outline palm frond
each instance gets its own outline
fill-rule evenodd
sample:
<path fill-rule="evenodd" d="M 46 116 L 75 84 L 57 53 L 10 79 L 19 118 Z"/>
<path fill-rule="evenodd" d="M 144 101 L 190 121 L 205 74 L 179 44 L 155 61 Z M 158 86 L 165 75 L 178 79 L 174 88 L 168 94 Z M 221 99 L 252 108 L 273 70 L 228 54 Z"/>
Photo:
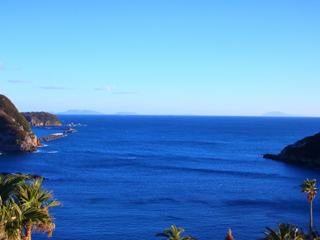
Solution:
<path fill-rule="evenodd" d="M 181 240 L 187 240 L 191 239 L 198 240 L 198 239 L 191 236 L 184 236 L 186 237 L 182 237 Z"/>
<path fill-rule="evenodd" d="M 167 234 L 163 233 L 159 233 L 154 236 L 156 237 L 160 237 L 158 236 L 167 237 L 169 238 L 170 236 Z"/>
<path fill-rule="evenodd" d="M 160 236 L 168 238 L 166 239 L 168 240 L 180 240 L 197 239 L 191 236 L 187 236 L 180 238 L 180 234 L 185 230 L 181 228 L 178 228 L 174 225 L 171 226 L 172 229 L 168 228 L 163 231 L 166 233 L 159 233 L 155 235 L 156 237 Z"/>
<path fill-rule="evenodd" d="M 5 174 L 7 175 L 0 175 L 0 195 L 3 202 L 4 200 L 4 202 L 13 194 L 15 189 L 17 185 L 18 184 L 23 181 L 29 177 L 27 175 L 19 174 L 14 175 L 10 174 Z"/>
<path fill-rule="evenodd" d="M 4 204 L 0 206 L 0 234 L 1 238 L 9 240 L 20 240 L 21 238 L 21 220 L 22 214 L 19 207 L 12 198 L 9 198 Z"/>

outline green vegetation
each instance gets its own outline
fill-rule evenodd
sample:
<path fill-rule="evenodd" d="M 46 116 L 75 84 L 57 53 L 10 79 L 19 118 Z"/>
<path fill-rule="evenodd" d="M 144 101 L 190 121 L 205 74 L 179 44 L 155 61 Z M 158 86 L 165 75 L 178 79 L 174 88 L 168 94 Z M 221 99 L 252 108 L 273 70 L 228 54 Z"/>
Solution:
<path fill-rule="evenodd" d="M 269 240 L 304 240 L 305 233 L 298 231 L 298 226 L 295 226 L 289 223 L 285 224 L 285 223 L 280 224 L 277 222 L 278 229 L 279 233 L 275 230 L 271 228 L 267 227 L 265 228 L 270 232 L 261 232 L 267 235 Z"/>
<path fill-rule="evenodd" d="M 50 237 L 55 227 L 52 216 L 49 213 L 49 208 L 52 207 L 61 205 L 61 203 L 53 199 L 52 192 L 45 189 L 41 185 L 43 178 L 37 176 L 16 174 L 15 175 L 8 174 L 4 175 L 0 175 L 0 240 L 19 240 L 23 239 L 27 240 L 31 240 L 31 232 L 48 233 L 48 237 Z"/>
<path fill-rule="evenodd" d="M 267 153 L 263 155 L 263 157 L 275 160 L 283 161 L 289 163 L 307 166 L 312 167 L 320 167 L 320 147 L 319 149 L 320 141 L 320 133 L 318 133 L 313 136 L 310 136 L 302 139 L 293 144 L 286 146 L 280 153 L 276 155 Z"/>
<path fill-rule="evenodd" d="M 9 174 L 0 174 L 0 240 L 31 240 L 31 232 L 47 233 L 50 238 L 55 227 L 54 219 L 49 213 L 49 208 L 62 205 L 61 203 L 55 200 L 51 191 L 49 191 L 41 186 L 43 178 L 35 175 Z M 306 179 L 300 186 L 302 189 L 301 193 L 307 193 L 310 206 L 310 232 L 307 234 L 297 226 L 289 223 L 277 223 L 278 230 L 266 227 L 267 231 L 261 232 L 268 236 L 258 240 L 320 240 L 320 234 L 312 225 L 312 202 L 318 190 L 315 186 L 316 180 L 312 180 Z M 197 240 L 197 238 L 190 236 L 181 237 L 180 235 L 185 230 L 172 225 L 171 228 L 164 229 L 164 232 L 156 234 L 155 237 L 164 237 L 168 240 L 186 240 L 193 239 Z M 230 228 L 225 240 L 233 240 Z"/>
<path fill-rule="evenodd" d="M 61 123 L 57 116 L 46 112 L 41 111 L 43 112 L 23 112 L 21 113 L 32 126 L 49 125 L 61 125 Z"/>
<path fill-rule="evenodd" d="M 4 95 L 0 95 L 0 152 L 31 152 L 36 150 L 35 148 L 37 145 L 36 137 L 31 130 L 30 125 L 23 115 L 22 116 L 12 102 Z"/>
<path fill-rule="evenodd" d="M 196 240 L 198 239 L 191 236 L 187 236 L 180 238 L 180 234 L 185 231 L 184 230 L 184 229 L 179 228 L 178 230 L 175 225 L 171 225 L 172 229 L 167 228 L 167 229 L 164 230 L 164 233 L 159 233 L 155 235 L 156 237 L 160 236 L 165 237 L 169 240 L 181 240 L 196 239 Z"/>
<path fill-rule="evenodd" d="M 20 145 L 24 143 L 27 136 L 30 135 L 31 139 L 36 137 L 31 131 L 30 126 L 27 120 L 19 113 L 17 109 L 14 105 L 8 98 L 3 95 L 0 95 L 0 135 L 3 135 L 0 139 L 0 144 L 11 145 Z"/>
<path fill-rule="evenodd" d="M 28 122 L 19 112 L 13 103 L 5 96 L 0 94 L 0 115 L 4 116 L 3 115 L 15 120 L 15 122 L 21 125 L 25 131 L 29 132 L 31 131 L 30 126 Z"/>
<path fill-rule="evenodd" d="M 307 179 L 298 187 L 302 187 L 301 193 L 306 193 L 308 194 L 308 198 L 307 200 L 310 204 L 310 224 L 308 232 L 308 234 L 304 233 L 301 229 L 299 232 L 299 227 L 289 223 L 286 224 L 284 223 L 281 224 L 277 223 L 278 229 L 279 232 L 271 228 L 267 227 L 265 228 L 269 231 L 263 232 L 261 232 L 265 234 L 269 237 L 259 240 L 320 240 L 319 234 L 317 230 L 313 227 L 312 218 L 312 206 L 313 198 L 314 200 L 316 194 L 319 189 L 315 187 L 316 183 L 316 179 L 311 180 Z"/>
<path fill-rule="evenodd" d="M 267 231 L 262 231 L 263 234 L 267 235 L 267 237 L 258 239 L 261 240 L 320 240 L 320 233 L 313 227 L 312 220 L 312 203 L 314 199 L 316 194 L 319 189 L 315 187 L 316 183 L 316 179 L 311 180 L 307 179 L 300 186 L 302 189 L 301 193 L 308 193 L 308 200 L 307 200 L 310 204 L 310 223 L 309 230 L 305 232 L 300 228 L 290 223 L 282 223 L 280 224 L 277 222 L 278 231 L 269 227 L 266 227 Z M 176 240 L 197 239 L 191 236 L 188 236 L 180 238 L 180 234 L 185 231 L 179 227 L 179 229 L 174 225 L 172 225 L 172 229 L 165 229 L 164 233 L 159 233 L 155 235 L 156 237 L 160 236 L 165 237 L 169 240 Z M 229 232 L 225 239 L 226 240 L 232 240 L 234 239 L 231 234 L 231 230 L 229 228 Z"/>
<path fill-rule="evenodd" d="M 307 193 L 308 195 L 307 201 L 310 203 L 310 236 L 312 233 L 313 226 L 312 211 L 312 205 L 313 199 L 314 199 L 316 194 L 319 189 L 315 187 L 316 181 L 316 179 L 311 180 L 307 179 L 299 186 L 302 188 L 301 193 Z"/>
<path fill-rule="evenodd" d="M 9 135 L 13 137 L 14 138 L 9 138 L 5 140 L 5 143 L 8 144 L 20 144 L 24 141 L 26 136 L 28 135 L 26 131 L 23 131 L 20 127 L 21 125 L 15 121 L 14 121 L 7 115 L 1 115 L 0 113 L 0 134 Z"/>

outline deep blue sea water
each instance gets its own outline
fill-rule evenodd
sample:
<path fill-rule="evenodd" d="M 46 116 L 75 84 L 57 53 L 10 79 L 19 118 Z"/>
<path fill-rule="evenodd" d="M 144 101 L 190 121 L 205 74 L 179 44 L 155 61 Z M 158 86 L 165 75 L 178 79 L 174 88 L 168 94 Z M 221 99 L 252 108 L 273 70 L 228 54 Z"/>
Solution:
<path fill-rule="evenodd" d="M 50 179 L 42 183 L 46 188 L 54 191 L 54 195 L 64 206 L 52 209 L 56 222 L 56 230 L 53 234 L 53 239 L 85 240 L 90 239 L 113 239 L 118 240 L 159 239 L 153 236 L 174 224 L 185 229 L 185 234 L 194 236 L 200 240 L 223 239 L 231 227 L 235 240 L 254 239 L 265 236 L 261 233 L 267 225 L 276 229 L 276 221 L 293 223 L 300 226 L 307 226 L 309 219 L 309 206 L 306 195 L 300 193 L 299 185 L 307 178 L 320 180 L 320 170 L 287 164 L 262 158 L 261 153 L 279 153 L 286 145 L 291 144 L 307 136 L 314 135 L 320 131 L 320 118 L 225 117 L 160 116 L 58 116 L 65 123 L 75 122 L 88 125 L 75 127 L 78 132 L 49 142 L 36 153 L 26 154 L 4 154 L 0 156 L 0 172 L 12 172 L 33 173 Z M 320 195 L 314 199 L 314 225 L 320 227 Z M 33 128 L 34 133 L 39 137 L 63 131 L 62 130 Z M 47 239 L 39 234 L 33 234 L 33 239 Z"/>

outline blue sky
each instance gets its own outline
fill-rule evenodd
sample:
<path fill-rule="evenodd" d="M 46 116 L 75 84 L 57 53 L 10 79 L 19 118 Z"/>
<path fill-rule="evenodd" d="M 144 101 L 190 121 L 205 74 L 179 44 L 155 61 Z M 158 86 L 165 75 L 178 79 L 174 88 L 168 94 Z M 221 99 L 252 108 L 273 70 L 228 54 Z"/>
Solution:
<path fill-rule="evenodd" d="M 281 111 L 289 114 L 320 117 L 320 93 L 320 20 L 319 15 L 320 1 L 263 1 L 241 1 L 163 0 L 159 1 L 141 0 L 128 1 L 117 0 L 19 1 L 3 0 L 0 9 L 0 93 L 9 97 L 20 111 L 47 111 L 60 112 L 72 109 L 87 109 L 109 114 L 120 112 L 134 112 L 141 114 L 256 116 L 272 111 Z"/>

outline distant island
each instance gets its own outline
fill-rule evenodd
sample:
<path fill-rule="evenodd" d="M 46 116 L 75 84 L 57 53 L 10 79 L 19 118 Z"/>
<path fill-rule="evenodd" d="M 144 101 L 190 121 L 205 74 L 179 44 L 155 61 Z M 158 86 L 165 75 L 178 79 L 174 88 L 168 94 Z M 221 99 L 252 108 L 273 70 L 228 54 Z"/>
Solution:
<path fill-rule="evenodd" d="M 32 152 L 36 151 L 36 147 L 40 145 L 35 134 L 31 130 L 30 125 L 24 116 L 21 114 L 19 112 L 13 103 L 4 95 L 0 95 L 0 152 Z"/>
<path fill-rule="evenodd" d="M 313 136 L 310 136 L 298 141 L 295 143 L 286 147 L 278 154 L 264 154 L 263 157 L 266 158 L 296 164 L 312 167 L 320 167 L 320 133 Z"/>
<path fill-rule="evenodd" d="M 293 115 L 284 113 L 282 112 L 276 111 L 272 111 L 274 112 L 269 112 L 262 114 L 262 116 L 275 117 L 293 117 Z"/>
<path fill-rule="evenodd" d="M 133 112 L 117 112 L 116 115 L 137 115 L 137 113 Z"/>
<path fill-rule="evenodd" d="M 69 110 L 65 112 L 61 112 L 55 113 L 58 115 L 105 115 L 104 113 L 96 112 L 98 111 L 84 110 Z"/>
<path fill-rule="evenodd" d="M 45 112 L 21 112 L 21 113 L 26 119 L 30 124 L 32 126 L 60 126 L 62 125 L 58 117 L 53 114 Z"/>

